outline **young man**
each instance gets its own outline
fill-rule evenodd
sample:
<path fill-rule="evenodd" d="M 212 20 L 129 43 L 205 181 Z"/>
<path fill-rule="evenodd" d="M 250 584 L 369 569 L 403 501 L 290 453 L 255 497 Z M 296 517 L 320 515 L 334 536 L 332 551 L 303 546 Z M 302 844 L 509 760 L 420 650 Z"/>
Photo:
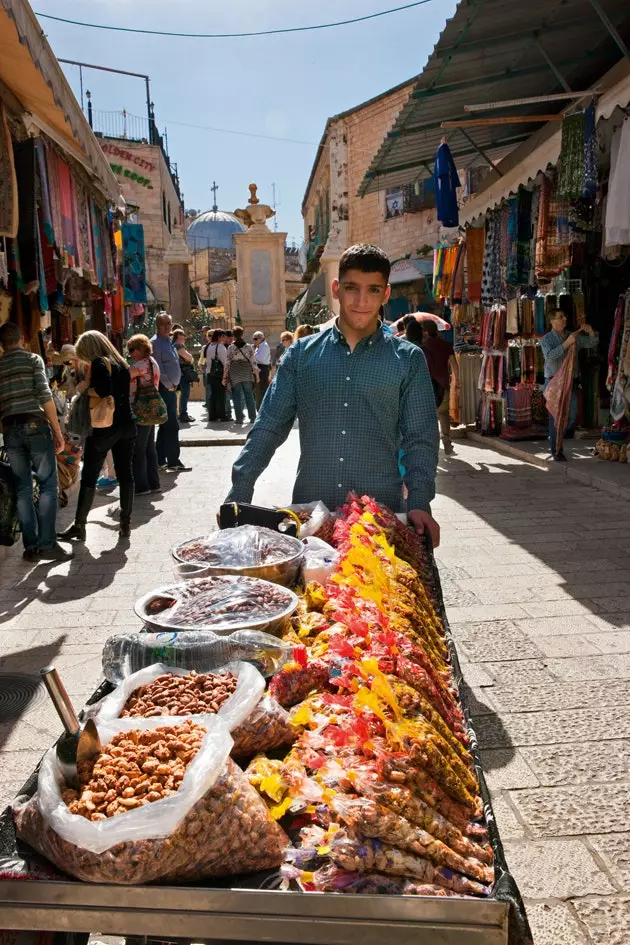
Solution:
<path fill-rule="evenodd" d="M 270 347 L 262 331 L 256 331 L 251 338 L 254 345 L 259 374 L 259 380 L 255 387 L 254 393 L 257 410 L 260 406 L 270 382 L 271 358 L 271 352 Z"/>
<path fill-rule="evenodd" d="M 575 345 L 577 349 L 598 347 L 598 337 L 590 325 L 586 325 L 571 333 L 566 332 L 567 316 L 562 310 L 557 309 L 551 320 L 551 330 L 541 338 L 541 347 L 544 357 L 544 366 L 545 388 L 559 370 L 570 347 Z M 577 417 L 578 398 L 577 393 L 579 370 L 579 364 L 576 356 L 574 372 L 574 378 L 569 410 L 568 428 L 574 427 Z M 562 449 L 557 451 L 557 433 L 553 416 L 549 413 L 549 438 L 552 457 L 554 461 L 565 462 L 566 457 Z"/>
<path fill-rule="evenodd" d="M 19 325 L 9 322 L 0 326 L 0 344 L 4 350 L 0 362 L 0 419 L 2 423 L 4 443 L 15 481 L 17 496 L 17 510 L 22 530 L 25 561 L 34 562 L 40 558 L 65 562 L 73 557 L 73 553 L 63 549 L 56 541 L 56 524 L 58 489 L 56 454 L 64 449 L 64 440 L 59 424 L 57 413 L 41 357 L 23 349 L 23 337 Z M 39 484 L 40 494 L 37 510 L 33 500 L 33 471 Z"/>
<path fill-rule="evenodd" d="M 405 453 L 408 518 L 419 532 L 428 531 L 435 546 L 439 544 L 439 527 L 430 514 L 430 504 L 434 496 L 438 449 L 438 433 L 434 394 L 424 355 L 418 348 L 383 331 L 379 317 L 381 306 L 388 301 L 390 264 L 386 255 L 377 247 L 363 244 L 350 247 L 340 259 L 338 280 L 333 281 L 333 296 L 339 300 L 340 316 L 333 327 L 298 341 L 286 351 L 246 444 L 232 468 L 232 488 L 226 501 L 251 502 L 255 483 L 289 433 L 297 416 L 299 423 L 301 454 L 293 502 L 308 502 L 321 499 L 331 510 L 343 504 L 350 490 L 369 495 L 399 512 L 403 503 L 403 484 L 398 465 L 399 450 Z"/>
<path fill-rule="evenodd" d="M 453 447 L 450 435 L 450 377 L 452 372 L 459 389 L 459 366 L 455 357 L 453 345 L 438 334 L 437 326 L 434 321 L 428 320 L 422 323 L 424 334 L 422 345 L 431 377 L 434 391 L 441 435 L 445 454 L 450 456 L 453 452 Z"/>
<path fill-rule="evenodd" d="M 160 467 L 173 472 L 186 471 L 191 468 L 184 465 L 180 458 L 179 427 L 177 412 L 177 390 L 181 377 L 180 360 L 171 338 L 172 326 L 171 316 L 164 311 L 156 315 L 156 333 L 151 340 L 153 351 L 153 356 L 157 362 L 160 370 L 159 392 L 166 404 L 168 413 L 168 420 L 158 428 L 156 450 Z"/>

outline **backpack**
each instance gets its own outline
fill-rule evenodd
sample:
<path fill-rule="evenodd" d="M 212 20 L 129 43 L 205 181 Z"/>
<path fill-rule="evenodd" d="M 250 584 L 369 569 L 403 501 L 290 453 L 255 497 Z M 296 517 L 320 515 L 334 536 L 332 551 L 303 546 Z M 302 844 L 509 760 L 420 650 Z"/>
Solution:
<path fill-rule="evenodd" d="M 224 368 L 223 364 L 218 356 L 218 343 L 216 343 L 214 356 L 210 363 L 210 367 L 207 373 L 210 378 L 222 380 L 224 372 Z"/>

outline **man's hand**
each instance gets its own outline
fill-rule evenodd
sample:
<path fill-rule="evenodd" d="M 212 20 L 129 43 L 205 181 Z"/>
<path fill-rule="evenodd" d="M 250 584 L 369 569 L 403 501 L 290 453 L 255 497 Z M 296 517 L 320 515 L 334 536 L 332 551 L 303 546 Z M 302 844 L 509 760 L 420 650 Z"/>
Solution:
<path fill-rule="evenodd" d="M 433 518 L 430 513 L 419 510 L 412 510 L 408 512 L 408 519 L 411 524 L 419 534 L 423 534 L 427 531 L 432 541 L 433 548 L 437 548 L 440 543 L 440 528 L 437 522 Z"/>
<path fill-rule="evenodd" d="M 57 428 L 53 429 L 53 441 L 55 454 L 61 453 L 65 448 L 65 441 L 61 430 L 58 426 Z"/>

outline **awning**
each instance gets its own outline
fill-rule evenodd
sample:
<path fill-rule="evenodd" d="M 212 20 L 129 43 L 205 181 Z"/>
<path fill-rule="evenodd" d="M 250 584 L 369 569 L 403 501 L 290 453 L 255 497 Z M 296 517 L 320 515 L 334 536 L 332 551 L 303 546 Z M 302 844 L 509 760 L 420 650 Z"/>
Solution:
<path fill-rule="evenodd" d="M 389 282 L 392 285 L 411 282 L 432 275 L 433 271 L 433 261 L 421 259 L 401 259 L 392 264 Z"/>
<path fill-rule="evenodd" d="M 502 156 L 530 137 L 537 124 L 519 122 L 519 115 L 549 115 L 549 103 L 512 107 L 508 112 L 486 111 L 466 113 L 463 106 L 554 94 L 569 88 L 578 91 L 586 90 L 624 56 L 618 43 L 590 0 L 510 0 L 461 0 L 453 17 L 449 20 L 410 97 L 372 161 L 359 190 L 360 195 L 408 184 L 430 175 L 441 138 L 446 133 L 458 168 Z M 604 14 L 622 45 L 630 42 L 630 5 L 627 0 L 606 0 Z M 509 124 L 442 130 L 441 122 L 492 117 L 504 114 L 515 116 Z"/>
<path fill-rule="evenodd" d="M 76 160 L 97 180 L 104 195 L 115 204 L 121 203 L 120 187 L 97 141 L 29 4 L 24 0 L 0 0 L 0 79 L 32 118 L 32 123 L 38 131 L 43 131 Z"/>
<path fill-rule="evenodd" d="M 314 300 L 319 297 L 326 298 L 326 279 L 325 272 L 321 271 L 312 281 L 307 288 L 305 295 L 305 302 L 309 302 Z"/>
<path fill-rule="evenodd" d="M 460 224 L 470 223 L 533 180 L 550 165 L 557 164 L 561 149 L 562 131 L 560 122 L 550 122 L 510 154 L 500 165 L 503 177 L 492 171 L 484 181 L 481 190 L 464 203 L 460 211 Z M 630 62 L 623 60 L 596 83 L 603 92 L 599 98 L 596 110 L 596 120 L 609 119 L 617 107 L 625 108 L 630 102 Z"/>

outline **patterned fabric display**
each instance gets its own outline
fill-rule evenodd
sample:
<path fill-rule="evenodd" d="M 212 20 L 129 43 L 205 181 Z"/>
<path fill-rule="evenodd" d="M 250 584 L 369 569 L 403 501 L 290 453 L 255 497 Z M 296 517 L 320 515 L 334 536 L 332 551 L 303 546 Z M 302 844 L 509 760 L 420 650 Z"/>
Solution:
<path fill-rule="evenodd" d="M 122 279 L 124 298 L 124 303 L 147 303 L 146 278 L 146 272 L 143 225 L 138 224 L 123 223 L 122 228 Z"/>
<path fill-rule="evenodd" d="M 488 216 L 486 232 L 486 241 L 483 268 L 481 295 L 482 302 L 486 305 L 490 305 L 501 296 L 500 249 L 500 234 L 501 220 L 500 211 L 492 211 Z"/>
<path fill-rule="evenodd" d="M 13 238 L 17 237 L 18 225 L 18 194 L 13 152 L 12 141 L 4 105 L 0 100 L 0 236 Z"/>

